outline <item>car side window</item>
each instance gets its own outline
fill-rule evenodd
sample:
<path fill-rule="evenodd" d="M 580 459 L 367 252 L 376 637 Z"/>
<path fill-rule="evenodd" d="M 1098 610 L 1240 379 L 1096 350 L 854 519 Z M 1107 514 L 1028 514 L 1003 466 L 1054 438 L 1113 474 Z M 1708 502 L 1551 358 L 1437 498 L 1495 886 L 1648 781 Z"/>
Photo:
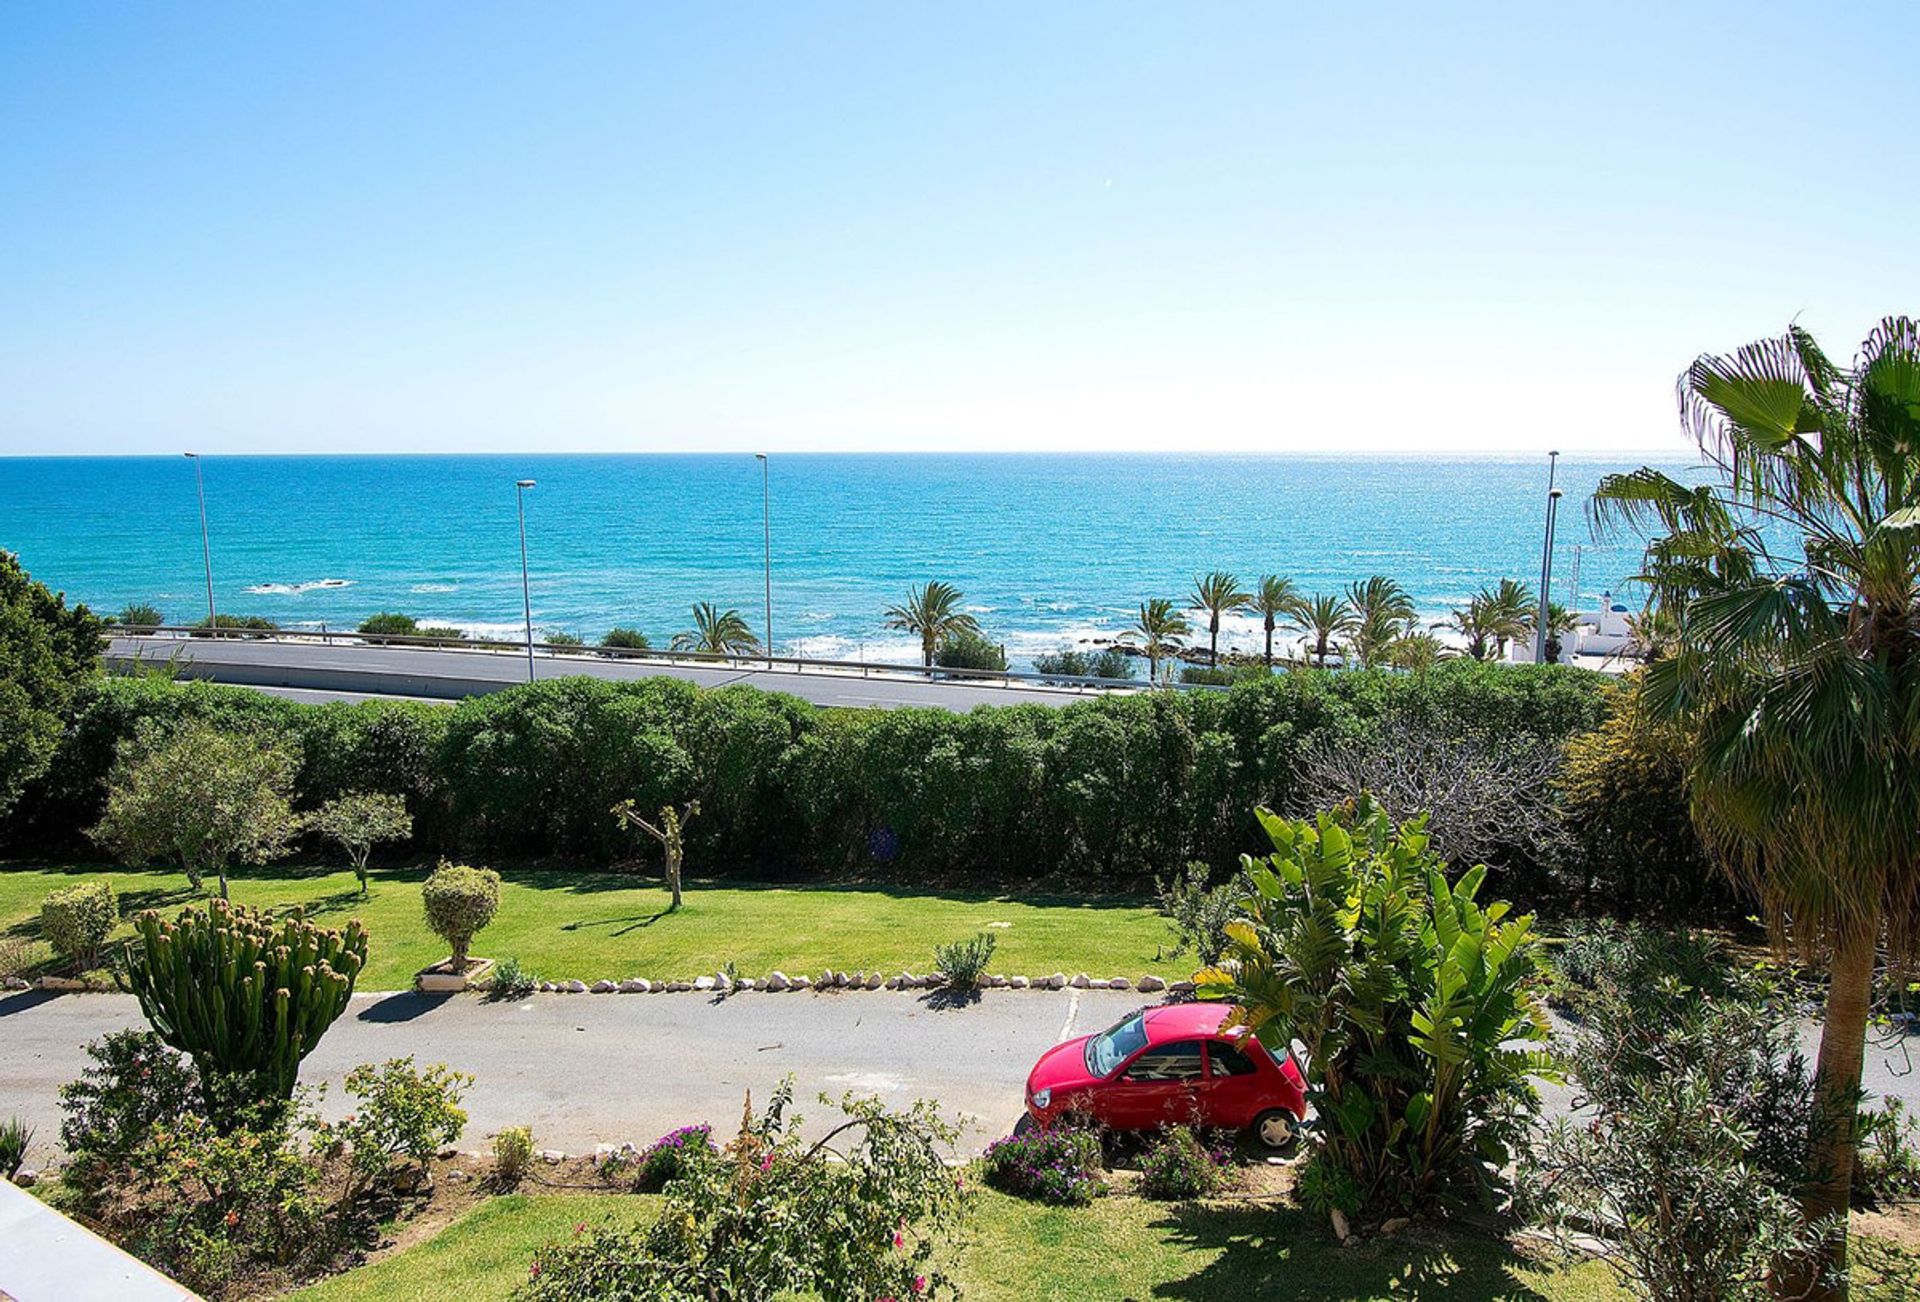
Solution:
<path fill-rule="evenodd" d="M 1150 1047 L 1136 1058 L 1126 1070 L 1123 1079 L 1132 1082 L 1174 1082 L 1197 1081 L 1202 1077 L 1202 1046 L 1200 1041 L 1179 1041 Z"/>
<path fill-rule="evenodd" d="M 1246 1053 L 1237 1047 L 1222 1041 L 1212 1041 L 1209 1046 L 1212 1076 L 1223 1077 L 1256 1074 L 1257 1066 Z"/>

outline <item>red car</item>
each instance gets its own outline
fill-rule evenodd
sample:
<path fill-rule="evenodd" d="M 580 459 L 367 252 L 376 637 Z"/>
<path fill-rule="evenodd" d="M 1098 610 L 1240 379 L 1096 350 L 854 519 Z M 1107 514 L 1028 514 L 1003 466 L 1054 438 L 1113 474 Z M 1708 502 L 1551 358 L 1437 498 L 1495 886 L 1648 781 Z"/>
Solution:
<path fill-rule="evenodd" d="M 1303 1078 L 1290 1053 L 1278 1061 L 1243 1028 L 1221 1029 L 1231 1006 L 1202 1002 L 1151 1008 L 1132 1014 L 1104 1032 L 1065 1041 L 1044 1054 L 1029 1075 L 1026 1090 L 1027 1110 L 1034 1122 L 1044 1127 L 1069 1110 L 1081 1111 L 1117 1130 L 1144 1130 L 1182 1123 L 1249 1131 L 1257 1143 L 1274 1150 L 1286 1146 L 1306 1112 Z"/>

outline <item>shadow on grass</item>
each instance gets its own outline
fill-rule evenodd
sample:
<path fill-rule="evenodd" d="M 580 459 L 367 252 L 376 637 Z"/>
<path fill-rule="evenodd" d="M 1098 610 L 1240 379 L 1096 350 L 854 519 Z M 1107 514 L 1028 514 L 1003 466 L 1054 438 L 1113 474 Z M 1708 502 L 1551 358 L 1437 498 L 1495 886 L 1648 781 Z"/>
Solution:
<path fill-rule="evenodd" d="M 607 927 L 618 928 L 609 934 L 616 936 L 623 936 L 650 926 L 671 914 L 674 910 L 669 907 L 644 916 L 637 914 L 617 918 L 576 920 L 562 925 L 560 930 L 568 932 Z"/>
<path fill-rule="evenodd" d="M 1332 1243 L 1321 1218 L 1296 1207 L 1226 1209 L 1196 1205 L 1174 1208 L 1155 1227 L 1167 1232 L 1168 1241 L 1211 1256 L 1209 1264 L 1188 1278 L 1156 1285 L 1152 1297 L 1206 1302 L 1225 1297 L 1278 1297 L 1333 1300 L 1390 1297 L 1485 1299 L 1544 1302 L 1545 1296 L 1513 1274 L 1517 1260 L 1505 1246 L 1491 1239 L 1424 1226 L 1390 1237 L 1380 1237 L 1342 1248 Z"/>
<path fill-rule="evenodd" d="M 1146 897 L 1011 893 L 1001 890 L 924 887 L 882 882 L 835 880 L 796 882 L 764 882 L 723 878 L 687 879 L 689 894 L 710 888 L 737 892 L 884 896 L 896 900 L 933 900 L 964 904 L 1008 904 L 1048 908 L 1072 907 L 1093 910 L 1133 910 L 1153 904 Z M 664 882 L 655 874 L 557 868 L 501 870 L 502 879 L 530 889 L 559 889 L 578 894 L 640 889 L 665 890 Z"/>
<path fill-rule="evenodd" d="M 426 993 L 415 991 L 406 991 L 391 995 L 379 1000 L 358 1013 L 356 1020 L 378 1024 L 393 1024 L 409 1022 L 441 1007 L 453 997 L 452 993 Z"/>

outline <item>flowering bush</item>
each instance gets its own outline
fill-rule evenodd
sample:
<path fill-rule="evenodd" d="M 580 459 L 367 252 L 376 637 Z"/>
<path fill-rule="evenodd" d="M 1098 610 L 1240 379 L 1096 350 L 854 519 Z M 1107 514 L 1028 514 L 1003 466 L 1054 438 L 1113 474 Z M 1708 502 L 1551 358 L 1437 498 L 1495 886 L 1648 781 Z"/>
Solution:
<path fill-rule="evenodd" d="M 1009 1136 L 990 1145 L 982 1156 L 988 1181 L 1005 1192 L 1057 1205 L 1084 1205 L 1104 1190 L 1102 1146 L 1098 1135 L 1090 1126 L 1068 1119 L 1048 1129 Z"/>
<path fill-rule="evenodd" d="M 437 1064 L 419 1071 L 410 1056 L 379 1065 L 359 1064 L 346 1076 L 345 1090 L 357 1100 L 356 1110 L 339 1123 L 320 1128 L 322 1146 L 350 1153 L 349 1201 L 392 1175 L 396 1162 L 412 1162 L 422 1172 L 440 1147 L 457 1139 L 464 1129 L 468 1114 L 458 1105 L 474 1078 Z"/>
<path fill-rule="evenodd" d="M 70 1158 L 62 1182 L 88 1198 L 112 1182 L 130 1155 L 156 1127 L 168 1127 L 202 1109 L 198 1076 L 182 1055 L 169 1047 L 154 1032 L 126 1030 L 110 1034 L 85 1046 L 92 1064 L 84 1068 L 80 1079 L 60 1088 L 59 1101 L 65 1116 L 59 1134 Z"/>
<path fill-rule="evenodd" d="M 958 1136 L 926 1102 L 892 1113 L 873 1100 L 841 1099 L 844 1120 L 811 1146 L 800 1141 L 788 1081 L 758 1117 L 748 1109 L 739 1135 L 711 1160 L 694 1162 L 665 1191 L 665 1206 L 650 1228 L 579 1225 L 571 1239 L 547 1245 L 536 1254 L 527 1283 L 515 1295 L 525 1302 L 710 1302 L 764 1302 L 791 1295 L 902 1302 L 958 1297 L 958 1290 L 940 1267 L 947 1241 L 970 1200 L 964 1180 L 946 1167 L 940 1152 Z M 682 1156 L 699 1151 L 704 1137 L 677 1145 Z"/>
<path fill-rule="evenodd" d="M 532 1133 L 529 1127 L 507 1127 L 496 1134 L 493 1144 L 495 1184 L 502 1189 L 515 1187 L 524 1177 L 532 1158 Z"/>
<path fill-rule="evenodd" d="M 1177 1125 L 1156 1138 L 1142 1156 L 1140 1190 L 1147 1197 L 1172 1200 L 1206 1197 L 1219 1191 L 1227 1183 L 1233 1152 L 1231 1145 L 1217 1142 L 1210 1144 L 1190 1127 Z"/>
<path fill-rule="evenodd" d="M 711 1125 L 698 1124 L 681 1127 L 660 1138 L 640 1154 L 632 1185 L 638 1193 L 658 1193 L 673 1181 L 702 1169 L 718 1152 L 711 1140 Z"/>

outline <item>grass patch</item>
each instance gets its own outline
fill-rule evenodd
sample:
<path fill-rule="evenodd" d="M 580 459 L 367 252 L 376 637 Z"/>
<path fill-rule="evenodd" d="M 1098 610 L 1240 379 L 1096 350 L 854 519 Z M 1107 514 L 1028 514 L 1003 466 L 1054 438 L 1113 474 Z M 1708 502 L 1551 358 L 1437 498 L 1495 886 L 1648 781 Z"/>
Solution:
<path fill-rule="evenodd" d="M 1107 1198 L 1083 1209 L 1044 1208 L 983 1190 L 960 1274 L 968 1298 L 983 1302 L 1102 1302 L 1108 1300 L 1258 1298 L 1357 1299 L 1385 1298 L 1546 1299 L 1555 1302 L 1609 1302 L 1623 1296 L 1597 1262 L 1561 1270 L 1527 1261 L 1498 1241 L 1418 1230 L 1344 1250 L 1333 1243 L 1315 1218 L 1292 1208 L 1218 1205 L 1173 1208 L 1128 1197 Z M 430 1241 L 295 1295 L 300 1302 L 350 1302 L 355 1299 L 449 1297 L 502 1298 L 523 1279 L 532 1253 L 543 1241 L 568 1235 L 578 1223 L 650 1215 L 657 1197 L 511 1196 L 484 1203 Z"/>
<path fill-rule="evenodd" d="M 891 888 L 690 883 L 682 910 L 668 913 L 669 894 L 652 880 L 621 874 L 558 870 L 505 871 L 499 913 L 473 945 L 475 955 L 518 958 L 524 966 L 547 979 L 678 978 L 710 973 L 731 960 L 743 975 L 814 974 L 825 968 L 930 971 L 934 946 L 990 928 L 998 940 L 992 969 L 1008 975 L 1089 972 L 1096 976 L 1186 975 L 1188 961 L 1159 959 L 1170 941 L 1163 919 L 1142 903 L 1004 899 L 988 895 Z M 359 985 L 367 990 L 403 989 L 419 969 L 444 957 L 447 949 L 426 927 L 419 896 L 426 869 L 376 870 L 364 900 L 350 871 L 278 866 L 231 878 L 236 902 L 269 907 L 303 906 L 317 919 L 334 925 L 359 916 L 371 934 L 370 966 Z M 0 868 L 0 940 L 26 941 L 43 971 L 48 959 L 39 940 L 39 903 L 52 891 L 87 876 L 110 877 L 128 918 L 144 907 L 178 908 L 195 900 L 182 874 L 115 867 L 14 865 Z"/>

